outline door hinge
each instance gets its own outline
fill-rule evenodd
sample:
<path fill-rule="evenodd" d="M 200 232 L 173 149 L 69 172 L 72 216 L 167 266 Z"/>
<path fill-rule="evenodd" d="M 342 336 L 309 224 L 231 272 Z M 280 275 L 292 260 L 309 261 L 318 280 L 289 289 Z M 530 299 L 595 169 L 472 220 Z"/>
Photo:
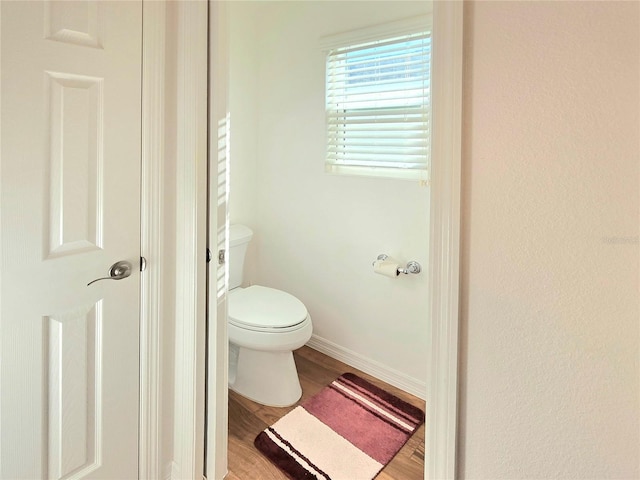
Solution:
<path fill-rule="evenodd" d="M 221 265 L 225 264 L 226 260 L 226 253 L 225 249 L 221 249 L 218 253 L 218 264 Z"/>
<path fill-rule="evenodd" d="M 147 261 L 145 257 L 141 256 L 140 259 L 140 271 L 143 272 L 146 270 L 147 265 Z"/>
<path fill-rule="evenodd" d="M 207 249 L 206 258 L 206 262 L 209 263 L 212 259 L 212 253 L 210 249 L 208 247 Z"/>

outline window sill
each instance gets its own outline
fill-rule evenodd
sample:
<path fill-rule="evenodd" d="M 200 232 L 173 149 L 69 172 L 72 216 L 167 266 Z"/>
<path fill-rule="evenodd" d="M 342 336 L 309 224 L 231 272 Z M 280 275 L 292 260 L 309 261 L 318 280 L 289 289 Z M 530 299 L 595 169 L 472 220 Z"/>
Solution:
<path fill-rule="evenodd" d="M 420 181 L 421 186 L 429 186 L 429 170 L 391 168 L 377 167 L 357 166 L 333 165 L 325 164 L 325 172 L 330 174 L 384 178 L 406 180 L 415 180 Z"/>

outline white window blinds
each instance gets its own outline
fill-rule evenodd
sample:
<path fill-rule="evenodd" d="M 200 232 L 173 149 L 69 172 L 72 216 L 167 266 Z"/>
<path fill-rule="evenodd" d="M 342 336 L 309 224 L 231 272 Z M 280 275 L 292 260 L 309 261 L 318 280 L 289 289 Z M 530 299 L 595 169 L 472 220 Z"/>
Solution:
<path fill-rule="evenodd" d="M 340 167 L 363 167 L 368 169 L 416 171 L 405 177 L 426 179 L 430 157 L 430 77 L 431 35 L 429 30 L 331 49 L 327 54 L 326 85 L 327 171 L 339 171 Z"/>

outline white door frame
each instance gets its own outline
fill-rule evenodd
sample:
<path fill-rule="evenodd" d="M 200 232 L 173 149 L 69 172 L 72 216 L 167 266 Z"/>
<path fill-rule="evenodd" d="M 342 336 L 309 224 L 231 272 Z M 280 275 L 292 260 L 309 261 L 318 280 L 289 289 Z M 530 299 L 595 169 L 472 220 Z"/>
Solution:
<path fill-rule="evenodd" d="M 207 0 L 175 2 L 176 30 L 170 34 L 175 44 L 176 86 L 171 92 L 166 85 L 167 2 L 143 0 L 142 178 L 141 209 L 141 255 L 147 259 L 148 268 L 141 277 L 140 377 L 139 479 L 202 479 L 204 457 L 205 389 L 205 333 L 207 190 Z M 162 404 L 163 338 L 174 334 L 174 343 L 173 450 L 171 458 L 163 458 L 161 443 L 167 434 L 162 427 L 168 413 Z M 163 249 L 164 217 L 175 208 L 175 264 L 168 263 Z M 174 201 L 166 201 L 164 194 L 164 172 L 167 162 L 174 162 L 176 193 Z M 176 156 L 164 154 L 164 139 L 168 128 L 176 132 Z M 168 97 L 175 97 L 177 105 L 175 124 L 167 125 L 165 121 L 165 106 Z M 175 311 L 164 311 L 162 299 L 165 294 L 176 294 Z M 163 287 L 163 279 L 166 274 L 175 275 L 175 292 L 167 292 Z M 162 332 L 163 319 L 174 316 L 175 332 Z"/>
<path fill-rule="evenodd" d="M 425 467 L 425 480 L 456 479 L 457 397 L 458 381 L 459 270 L 460 243 L 460 193 L 462 100 L 463 22 L 463 2 L 435 0 L 433 12 L 432 93 L 434 91 L 432 109 L 432 145 L 429 278 L 430 333 L 427 345 L 428 352 L 426 410 Z"/>
<path fill-rule="evenodd" d="M 176 2 L 177 25 L 176 38 L 177 61 L 176 84 L 177 98 L 176 144 L 176 266 L 175 354 L 173 447 L 174 479 L 201 479 L 204 471 L 205 407 L 206 296 L 207 214 L 208 127 L 207 123 L 208 19 L 208 2 L 204 1 Z"/>
<path fill-rule="evenodd" d="M 428 356 L 425 480 L 454 479 L 456 474 L 458 331 L 461 139 L 463 2 L 435 0 L 433 19 L 433 89 L 436 93 L 433 99 L 433 126 L 431 187 L 430 254 L 430 308 L 431 334 L 427 342 Z M 183 306 L 185 325 L 182 334 L 181 344 L 195 349 L 176 354 L 176 363 L 189 380 L 179 386 L 186 389 L 181 405 L 183 422 L 174 423 L 174 438 L 183 440 L 180 457 L 186 461 L 179 478 L 200 478 L 203 449 L 197 419 L 204 417 L 204 406 L 199 400 L 205 381 L 202 363 L 204 346 L 197 338 L 197 333 L 204 330 L 204 317 L 201 313 L 204 303 L 202 263 L 195 247 L 206 234 L 206 219 L 201 215 L 206 206 L 201 202 L 206 196 L 206 186 L 195 173 L 202 165 L 198 161 L 196 167 L 181 179 L 182 196 L 178 200 L 184 203 L 184 210 L 177 220 L 178 239 L 196 238 L 177 260 L 192 263 L 178 272 L 177 282 L 189 293 Z M 189 29 L 189 24 L 196 26 L 200 9 L 196 6 L 185 10 L 185 29 L 182 33 L 182 47 L 178 51 L 179 78 L 187 79 L 199 74 L 202 66 L 191 61 L 206 55 L 207 39 Z M 197 114 L 197 104 L 206 105 L 206 88 L 186 81 L 184 99 L 190 102 L 183 110 L 178 127 L 201 131 L 207 124 Z M 159 382 L 157 367 L 151 366 L 155 358 L 146 358 L 150 388 L 143 395 L 145 424 L 144 437 L 150 439 L 154 417 L 153 393 Z M 215 458 L 209 460 L 209 472 L 220 472 L 219 465 L 226 465 L 226 452 L 216 448 Z M 208 414 L 209 422 L 226 422 L 226 410 L 218 403 L 215 411 Z M 189 135 L 179 138 L 178 150 L 195 147 L 199 139 Z M 147 452 L 153 441 L 141 442 L 141 458 L 154 458 Z M 179 169 L 193 167 L 190 157 L 177 158 Z M 220 349 L 226 349 L 227 338 L 209 339 Z M 217 395 L 224 385 L 209 385 L 210 395 Z M 150 330 L 146 339 L 151 345 L 146 351 L 153 353 L 154 336 Z M 150 289 L 158 286 L 147 279 Z M 142 290 L 153 296 L 154 290 Z M 141 479 L 159 477 L 141 475 Z M 161 276 L 157 273 L 156 281 L 161 282 Z M 203 2 L 184 2 L 197 5 Z M 148 18 L 145 9 L 145 25 Z"/>
<path fill-rule="evenodd" d="M 140 330 L 140 392 L 139 479 L 161 479 L 162 466 L 160 446 L 161 424 L 161 330 L 163 314 L 162 303 L 162 274 L 165 267 L 163 259 L 163 219 L 166 206 L 164 202 L 164 146 L 165 124 L 164 120 L 165 92 L 165 56 L 166 18 L 165 5 L 161 2 L 143 1 L 142 147 L 141 198 L 141 254 L 150 266 L 141 275 Z"/>

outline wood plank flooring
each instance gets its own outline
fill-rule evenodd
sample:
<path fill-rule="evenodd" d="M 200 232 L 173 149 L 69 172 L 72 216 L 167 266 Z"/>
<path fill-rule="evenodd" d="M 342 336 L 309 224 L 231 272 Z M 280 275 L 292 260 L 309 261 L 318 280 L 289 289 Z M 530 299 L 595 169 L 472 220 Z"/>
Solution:
<path fill-rule="evenodd" d="M 294 406 L 285 408 L 269 407 L 258 404 L 230 391 L 229 396 L 229 448 L 228 455 L 229 471 L 226 480 L 286 480 L 285 476 L 274 466 L 254 447 L 253 442 L 258 433 L 294 408 Z M 423 400 L 387 384 L 356 369 L 305 346 L 298 350 L 294 354 L 303 391 L 301 402 L 315 394 L 344 372 L 352 372 L 425 411 L 425 404 Z M 422 480 L 424 476 L 424 425 L 422 425 L 397 455 L 378 476 L 375 480 Z"/>

